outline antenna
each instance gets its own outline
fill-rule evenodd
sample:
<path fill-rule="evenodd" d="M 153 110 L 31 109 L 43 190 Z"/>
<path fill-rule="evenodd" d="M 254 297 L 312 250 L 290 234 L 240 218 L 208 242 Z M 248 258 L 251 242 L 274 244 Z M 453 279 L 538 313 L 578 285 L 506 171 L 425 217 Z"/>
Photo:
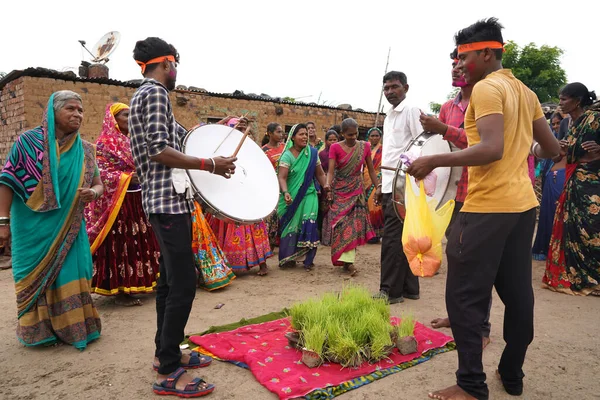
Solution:
<path fill-rule="evenodd" d="M 116 49 L 120 41 L 120 33 L 116 31 L 111 31 L 106 34 L 96 43 L 91 51 L 85 46 L 86 42 L 80 39 L 79 42 L 84 49 L 90 54 L 92 58 L 92 62 L 97 63 L 105 63 L 109 61 L 108 56 L 113 53 Z"/>

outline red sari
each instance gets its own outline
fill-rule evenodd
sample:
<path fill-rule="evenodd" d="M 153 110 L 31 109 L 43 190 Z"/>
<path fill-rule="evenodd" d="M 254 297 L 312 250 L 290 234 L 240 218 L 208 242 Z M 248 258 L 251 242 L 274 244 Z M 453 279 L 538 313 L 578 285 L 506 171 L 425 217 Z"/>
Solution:
<path fill-rule="evenodd" d="M 93 260 L 92 292 L 104 295 L 115 295 L 119 293 L 150 293 L 156 285 L 160 252 L 158 244 L 149 222 L 143 211 L 140 186 L 130 184 L 135 168 L 131 152 L 129 138 L 120 132 L 110 108 L 110 103 L 106 109 L 102 133 L 96 142 L 97 152 L 97 162 L 104 188 L 104 195 L 97 200 L 88 204 L 85 210 L 86 227 L 90 243 Z"/>
<path fill-rule="evenodd" d="M 367 168 L 364 168 L 363 178 L 366 191 L 367 202 L 369 213 L 369 218 L 375 233 L 375 237 L 382 237 L 383 233 L 384 223 L 383 210 L 381 205 L 375 205 L 376 182 L 372 182 Z M 372 149 L 371 154 L 374 169 L 378 178 L 381 179 L 382 148 L 381 144 L 379 144 Z"/>
<path fill-rule="evenodd" d="M 273 247 L 279 246 L 278 223 L 278 218 L 276 210 L 266 219 L 266 221 L 270 246 Z M 282 154 L 285 149 L 285 143 L 280 143 L 279 147 L 273 148 L 269 147 L 268 144 L 264 145 L 262 149 L 265 153 L 271 162 L 275 170 L 277 171 L 278 162 Z"/>
<path fill-rule="evenodd" d="M 329 155 L 330 159 L 334 159 L 336 163 L 334 178 L 332 183 L 333 199 L 327 217 L 327 226 L 324 221 L 324 229 L 330 230 L 332 262 L 337 266 L 345 265 L 339 260 L 343 253 L 351 251 L 364 244 L 375 235 L 369 219 L 362 176 L 362 169 L 366 167 L 366 159 L 370 151 L 370 143 L 362 141 L 357 141 L 355 146 L 347 153 L 340 143 L 334 143 L 330 148 Z"/>

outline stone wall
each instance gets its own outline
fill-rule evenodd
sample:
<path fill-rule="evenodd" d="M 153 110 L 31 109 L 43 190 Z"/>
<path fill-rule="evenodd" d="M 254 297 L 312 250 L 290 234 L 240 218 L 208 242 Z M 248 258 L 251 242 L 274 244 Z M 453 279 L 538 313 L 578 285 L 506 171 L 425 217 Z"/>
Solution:
<path fill-rule="evenodd" d="M 40 124 L 49 97 L 53 92 L 66 89 L 75 91 L 82 96 L 84 108 L 84 119 L 81 131 L 83 139 L 94 141 L 100 133 L 106 105 L 113 102 L 129 102 L 136 89 L 124 86 L 78 81 L 72 81 L 40 77 L 22 76 L 8 83 L 0 93 L 0 164 L 3 165 L 8 152 L 18 134 Z M 356 119 L 362 129 L 366 129 L 373 126 L 375 121 L 375 113 L 352 111 L 300 104 L 291 104 L 251 99 L 237 98 L 233 96 L 209 94 L 203 92 L 176 90 L 170 94 L 176 119 L 185 127 L 190 128 L 201 122 L 210 122 L 228 115 L 238 116 L 245 114 L 251 119 L 257 142 L 261 140 L 270 122 L 277 122 L 284 126 L 290 126 L 300 122 L 315 121 L 319 135 L 323 137 L 326 129 L 348 117 Z"/>

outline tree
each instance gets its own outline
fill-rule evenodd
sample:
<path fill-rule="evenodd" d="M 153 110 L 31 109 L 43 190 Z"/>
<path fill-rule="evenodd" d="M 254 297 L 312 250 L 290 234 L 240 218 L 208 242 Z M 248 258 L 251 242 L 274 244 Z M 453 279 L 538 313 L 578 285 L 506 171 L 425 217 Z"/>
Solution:
<path fill-rule="evenodd" d="M 442 104 L 434 102 L 431 102 L 430 101 L 429 106 L 431 110 L 434 114 L 439 114 L 441 109 Z"/>
<path fill-rule="evenodd" d="M 544 45 L 538 48 L 534 43 L 530 43 L 522 48 L 510 40 L 506 45 L 502 61 L 504 68 L 510 68 L 515 76 L 536 93 L 540 102 L 558 102 L 558 93 L 561 87 L 566 84 L 566 73 L 560 64 L 560 58 L 564 51 L 557 47 L 552 47 Z"/>

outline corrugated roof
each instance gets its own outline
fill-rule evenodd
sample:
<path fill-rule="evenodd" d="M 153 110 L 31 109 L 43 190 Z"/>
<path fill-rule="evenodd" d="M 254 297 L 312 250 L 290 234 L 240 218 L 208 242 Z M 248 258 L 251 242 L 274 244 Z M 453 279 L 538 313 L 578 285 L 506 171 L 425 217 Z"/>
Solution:
<path fill-rule="evenodd" d="M 72 72 L 62 72 L 50 69 L 40 67 L 36 68 L 31 67 L 24 70 L 14 70 L 3 77 L 0 81 L 0 90 L 2 90 L 6 84 L 21 77 L 36 77 L 56 79 L 77 82 L 85 82 L 135 88 L 139 87 L 142 80 L 140 79 L 124 81 L 106 78 L 83 78 L 78 76 Z M 280 104 L 285 104 L 303 106 L 316 108 L 338 110 L 348 112 L 354 112 L 370 114 L 377 114 L 374 112 L 370 112 L 359 109 L 347 110 L 347 109 L 312 103 L 294 102 L 286 101 L 280 98 L 239 93 L 232 94 L 226 93 L 217 93 L 189 88 L 180 92 L 194 92 L 203 94 L 214 97 L 270 102 Z M 176 89 L 176 92 L 181 90 Z"/>

